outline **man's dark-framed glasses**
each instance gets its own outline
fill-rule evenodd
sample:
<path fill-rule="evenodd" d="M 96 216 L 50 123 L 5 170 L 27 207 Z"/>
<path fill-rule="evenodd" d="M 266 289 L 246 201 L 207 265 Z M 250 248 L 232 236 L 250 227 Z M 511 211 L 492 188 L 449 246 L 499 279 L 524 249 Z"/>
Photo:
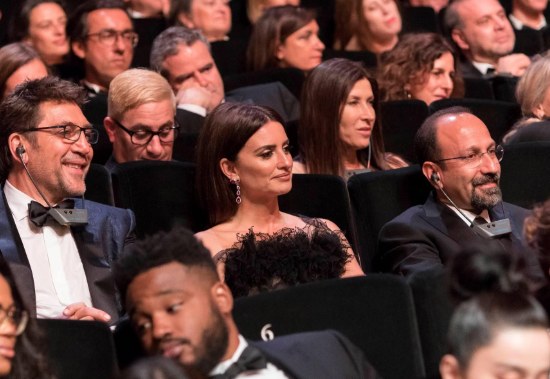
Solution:
<path fill-rule="evenodd" d="M 158 136 L 161 143 L 170 143 L 174 141 L 177 137 L 180 128 L 176 121 L 175 122 L 174 126 L 161 128 L 159 131 L 155 132 L 148 130 L 144 130 L 132 131 L 123 126 L 121 123 L 114 119 L 113 120 L 116 125 L 128 134 L 130 134 L 131 142 L 136 145 L 146 145 L 152 140 L 154 136 Z"/>
<path fill-rule="evenodd" d="M 14 328 L 13 334 L 16 336 L 22 334 L 26 327 L 28 322 L 29 316 L 28 311 L 20 309 L 14 305 L 13 305 L 8 308 L 4 309 L 0 305 L 0 335 L 4 334 L 8 323 L 11 323 Z"/>
<path fill-rule="evenodd" d="M 487 156 L 495 162 L 499 162 L 503 159 L 504 150 L 501 145 L 498 145 L 489 149 L 485 152 L 481 153 L 474 153 L 464 156 L 442 159 L 433 162 L 436 163 L 453 160 L 458 160 L 462 161 L 465 167 L 470 168 L 476 168 L 480 166 L 484 155 L 487 154 Z"/>
<path fill-rule="evenodd" d="M 93 144 L 97 143 L 99 137 L 99 133 L 96 129 L 89 127 L 83 128 L 77 125 L 73 124 L 62 125 L 38 128 L 32 128 L 25 131 L 22 133 L 29 132 L 33 132 L 38 131 L 58 129 L 62 129 L 63 137 L 68 140 L 74 142 L 78 141 L 83 130 L 86 139 L 89 144 Z"/>
<path fill-rule="evenodd" d="M 139 39 L 138 34 L 133 31 L 129 30 L 123 31 L 118 31 L 109 29 L 107 30 L 103 30 L 97 33 L 89 34 L 85 37 L 98 37 L 99 42 L 107 46 L 112 46 L 117 40 L 119 35 L 125 43 L 129 44 L 133 47 L 137 46 Z"/>

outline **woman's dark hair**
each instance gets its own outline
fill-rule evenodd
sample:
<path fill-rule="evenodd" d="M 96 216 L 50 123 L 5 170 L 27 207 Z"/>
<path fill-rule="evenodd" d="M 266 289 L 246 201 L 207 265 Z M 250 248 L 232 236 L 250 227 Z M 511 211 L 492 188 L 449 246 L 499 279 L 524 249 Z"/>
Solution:
<path fill-rule="evenodd" d="M 30 378 L 45 379 L 54 379 L 46 360 L 46 356 L 44 352 L 44 337 L 39 329 L 35 319 L 30 317 L 27 325 L 22 334 L 17 337 L 15 348 L 15 356 L 12 361 L 12 367 L 10 373 L 4 378 L 9 379 L 26 379 Z M 14 304 L 18 309 L 24 310 L 28 310 L 24 303 L 16 286 L 12 273 L 4 259 L 0 256 L 0 274 L 7 282 L 10 288 Z M 29 304 L 29 306 L 34 306 L 34 304 Z"/>
<path fill-rule="evenodd" d="M 212 226 L 228 220 L 236 213 L 238 205 L 235 201 L 236 197 L 234 187 L 220 169 L 220 160 L 225 158 L 233 162 L 237 159 L 237 155 L 246 143 L 259 129 L 270 121 L 274 121 L 283 124 L 281 117 L 273 110 L 269 108 L 239 103 L 224 103 L 215 108 L 206 118 L 204 125 L 199 136 L 197 151 L 197 184 L 198 196 L 203 206 L 207 208 Z"/>
<path fill-rule="evenodd" d="M 23 66 L 36 59 L 41 60 L 40 54 L 26 43 L 17 42 L 5 46 L 0 49 L 0 99 L 4 98 L 4 94 L 7 80 L 13 75 L 13 73 Z"/>
<path fill-rule="evenodd" d="M 427 78 L 426 74 L 430 73 L 434 66 L 434 62 L 446 53 L 452 53 L 454 60 L 453 92 L 450 97 L 464 97 L 464 86 L 459 67 L 459 60 L 455 50 L 445 38 L 435 33 L 421 33 L 419 34 L 407 34 L 403 36 L 392 50 L 386 52 L 381 55 L 378 76 L 382 101 L 407 99 L 408 95 L 405 86 L 412 83 L 419 84 L 424 84 Z"/>
<path fill-rule="evenodd" d="M 523 232 L 527 241 L 531 247 L 537 250 L 539 260 L 543 273 L 548 280 L 550 280 L 550 199 L 545 202 L 534 208 L 532 215 L 525 220 Z"/>
<path fill-rule="evenodd" d="M 255 24 L 248 47 L 247 56 L 247 66 L 249 70 L 256 71 L 265 69 L 278 67 L 279 61 L 276 56 L 278 48 L 283 44 L 290 35 L 308 24 L 317 17 L 313 10 L 287 5 L 267 9 Z"/>
<path fill-rule="evenodd" d="M 358 81 L 366 79 L 370 82 L 374 96 L 374 108 L 377 116 L 380 116 L 378 101 L 378 87 L 376 82 L 360 64 L 344 59 L 336 58 L 324 62 L 313 69 L 304 84 L 301 100 L 301 115 L 298 133 L 301 156 L 310 174 L 320 174 L 343 175 L 345 170 L 342 158 L 344 154 L 344 146 L 339 134 L 340 124 L 343 108 L 351 90 Z M 376 117 L 370 140 L 372 152 L 370 165 L 374 168 L 384 170 L 389 168 L 384 156 L 385 154 L 382 131 L 380 124 L 379 117 Z M 366 167 L 368 163 L 368 148 L 357 151 L 359 161 Z"/>
<path fill-rule="evenodd" d="M 46 3 L 53 3 L 58 4 L 61 8 L 65 9 L 65 3 L 61 0 L 26 0 L 18 7 L 19 11 L 14 12 L 10 20 L 9 33 L 10 40 L 14 42 L 18 42 L 29 36 L 30 20 L 30 16 L 33 9 L 39 5 Z"/>
<path fill-rule="evenodd" d="M 131 366 L 123 372 L 122 379 L 187 379 L 188 377 L 182 366 L 172 359 L 161 357 L 149 357 L 141 360 Z"/>
<path fill-rule="evenodd" d="M 478 349 L 490 345 L 499 331 L 508 328 L 538 328 L 546 330 L 548 326 L 548 321 L 545 310 L 530 294 L 530 284 L 524 275 L 525 262 L 520 258 L 502 250 L 502 245 L 493 240 L 494 244 L 472 247 L 458 254 L 453 260 L 449 268 L 450 273 L 449 282 L 451 296 L 456 301 L 463 301 L 455 310 L 450 323 L 447 341 L 448 353 L 455 357 L 462 368 L 467 368 L 472 356 Z"/>

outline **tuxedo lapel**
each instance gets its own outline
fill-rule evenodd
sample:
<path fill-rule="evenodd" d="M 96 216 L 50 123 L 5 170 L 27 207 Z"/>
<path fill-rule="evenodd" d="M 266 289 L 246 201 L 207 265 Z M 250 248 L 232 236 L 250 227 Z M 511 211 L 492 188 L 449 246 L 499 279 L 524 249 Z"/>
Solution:
<path fill-rule="evenodd" d="M 278 368 L 284 372 L 286 376 L 290 379 L 306 379 L 316 377 L 311 375 L 311 368 L 304 367 L 304 362 L 300 358 L 300 354 L 295 355 L 293 354 L 285 354 L 281 357 L 277 352 L 272 352 L 262 349 L 261 345 L 255 344 L 254 342 L 248 341 L 249 344 L 259 349 L 265 356 L 268 362 L 274 364 Z M 295 360 L 292 360 L 294 356 Z"/>

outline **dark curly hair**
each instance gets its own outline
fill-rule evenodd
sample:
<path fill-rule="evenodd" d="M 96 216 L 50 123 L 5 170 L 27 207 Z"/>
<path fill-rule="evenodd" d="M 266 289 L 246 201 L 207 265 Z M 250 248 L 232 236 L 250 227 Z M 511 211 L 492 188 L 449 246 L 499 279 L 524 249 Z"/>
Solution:
<path fill-rule="evenodd" d="M 453 55 L 455 73 L 453 79 L 453 91 L 450 97 L 462 97 L 464 94 L 464 86 L 458 65 L 459 65 L 459 60 L 455 50 L 444 37 L 434 33 L 421 33 L 417 34 L 407 34 L 402 37 L 393 49 L 382 54 L 380 60 L 380 66 L 378 72 L 378 80 L 380 87 L 382 101 L 407 99 L 407 92 L 404 87 L 409 83 L 422 84 L 426 81 L 426 74 L 430 72 L 433 68 L 435 60 L 439 59 L 442 55 L 448 52 Z"/>
<path fill-rule="evenodd" d="M 120 293 L 123 306 L 126 302 L 126 294 L 128 287 L 137 276 L 153 268 L 168 264 L 174 262 L 178 262 L 184 266 L 203 269 L 203 278 L 214 282 L 219 280 L 215 264 L 208 249 L 205 248 L 200 241 L 195 238 L 192 232 L 182 227 L 177 227 L 169 232 L 160 232 L 144 239 L 133 244 L 130 249 L 121 254 L 114 266 L 114 276 L 116 285 Z"/>
<path fill-rule="evenodd" d="M 541 267 L 545 276 L 550 280 L 550 200 L 548 200 L 544 203 L 534 208 L 532 215 L 525 220 L 523 232 L 527 242 L 530 246 L 538 251 L 538 256 Z"/>

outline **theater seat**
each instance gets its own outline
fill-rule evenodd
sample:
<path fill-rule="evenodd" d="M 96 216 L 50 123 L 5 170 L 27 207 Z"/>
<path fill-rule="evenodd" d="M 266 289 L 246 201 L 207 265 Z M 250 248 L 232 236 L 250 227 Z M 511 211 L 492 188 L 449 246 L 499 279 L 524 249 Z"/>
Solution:
<path fill-rule="evenodd" d="M 334 58 L 344 58 L 349 60 L 358 62 L 362 62 L 365 68 L 374 69 L 378 66 L 378 60 L 377 56 L 373 53 L 369 51 L 349 51 L 341 50 L 325 49 L 323 53 L 323 60 L 326 60 Z"/>
<path fill-rule="evenodd" d="M 412 206 L 423 204 L 426 200 L 432 188 L 417 164 L 409 167 L 394 170 L 380 171 L 353 176 L 348 182 L 348 188 L 357 232 L 357 236 L 363 268 L 365 272 L 376 270 L 373 264 L 377 248 L 378 235 L 382 227 L 388 222 Z"/>
<path fill-rule="evenodd" d="M 92 162 L 97 164 L 104 165 L 112 154 L 113 146 L 102 122 L 99 124 L 93 124 L 94 129 L 98 130 L 99 135 L 97 143 L 91 146 L 94 152 Z"/>
<path fill-rule="evenodd" d="M 292 180 L 292 190 L 287 194 L 279 197 L 279 203 L 281 211 L 294 214 L 326 219 L 335 223 L 344 233 L 351 245 L 357 255 L 356 246 L 355 227 L 353 221 L 346 184 L 342 178 L 338 176 L 326 175 L 302 174 L 295 174 Z"/>
<path fill-rule="evenodd" d="M 103 125 L 103 122 L 108 112 L 108 100 L 107 96 L 103 95 L 97 95 L 99 96 L 89 98 L 89 101 L 82 107 L 82 111 L 84 115 L 90 123 L 95 124 L 99 124 Z"/>
<path fill-rule="evenodd" d="M 546 201 L 550 196 L 550 142 L 527 142 L 510 145 L 505 146 L 504 156 L 501 162 L 501 187 L 504 201 L 526 208 L 531 208 L 534 204 Z"/>
<path fill-rule="evenodd" d="M 150 68 L 150 55 L 153 43 L 156 37 L 166 29 L 167 23 L 164 18 L 136 18 L 132 20 L 135 32 L 138 34 L 139 38 L 138 45 L 135 47 L 133 59 L 131 67 L 136 68 Z"/>
<path fill-rule="evenodd" d="M 502 138 L 508 131 L 521 117 L 521 109 L 519 105 L 505 102 L 488 100 L 474 99 L 444 99 L 433 102 L 430 106 L 430 115 L 442 109 L 454 106 L 463 106 L 469 108 L 473 114 L 480 118 L 486 125 L 493 139 L 499 144 Z"/>
<path fill-rule="evenodd" d="M 102 165 L 92 163 L 85 179 L 86 188 L 85 199 L 107 205 L 114 206 L 114 202 L 112 188 L 111 175 L 107 169 Z"/>
<path fill-rule="evenodd" d="M 302 86 L 305 79 L 304 71 L 294 68 L 275 68 L 265 70 L 228 76 L 223 78 L 224 89 L 226 93 L 234 89 L 256 85 L 276 82 L 280 82 L 299 100 L 301 97 Z"/>
<path fill-rule="evenodd" d="M 495 100 L 495 97 L 493 93 L 493 89 L 490 81 L 482 78 L 463 78 L 465 91 L 464 98 L 473 99 L 478 99 Z"/>
<path fill-rule="evenodd" d="M 414 138 L 418 129 L 429 115 L 428 107 L 425 102 L 418 100 L 398 100 L 384 102 L 380 103 L 381 121 L 383 129 L 384 143 L 386 151 L 400 155 L 410 162 L 416 163 L 417 161 L 414 149 Z"/>
<path fill-rule="evenodd" d="M 198 133 L 180 133 L 174 142 L 172 159 L 173 159 L 179 162 L 183 162 L 196 163 L 196 148 L 198 141 Z"/>
<path fill-rule="evenodd" d="M 241 334 L 251 340 L 268 339 L 294 333 L 333 329 L 343 334 L 364 352 L 367 359 L 384 379 L 420 378 L 425 374 L 411 290 L 402 278 L 390 275 L 372 274 L 365 277 L 321 281 L 244 298 L 237 299 L 234 305 L 233 316 Z"/>
<path fill-rule="evenodd" d="M 524 54 L 528 56 L 533 56 L 541 53 L 544 51 L 543 36 L 541 31 L 533 29 L 527 27 L 520 30 L 514 29 L 516 39 L 513 51 L 513 53 L 520 53 Z"/>
<path fill-rule="evenodd" d="M 116 361 L 114 346 L 111 330 L 107 324 L 93 321 L 84 321 L 45 319 L 41 319 L 36 321 L 41 329 L 45 332 L 47 354 L 57 379 L 96 379 L 100 378 L 111 379 L 118 378 L 118 369 Z"/>
<path fill-rule="evenodd" d="M 403 7 L 401 12 L 402 20 L 402 34 L 411 33 L 427 32 L 436 33 L 438 32 L 438 23 L 436 14 L 433 8 L 428 6 L 410 6 L 408 7 Z"/>
<path fill-rule="evenodd" d="M 115 205 L 121 208 L 128 208 L 134 211 L 136 218 L 136 234 L 139 238 L 150 235 L 162 230 L 167 231 L 171 229 L 176 225 L 181 225 L 195 232 L 207 229 L 207 213 L 198 206 L 195 189 L 195 174 L 196 166 L 190 163 L 172 162 L 137 161 L 117 165 L 112 173 L 113 189 Z"/>

